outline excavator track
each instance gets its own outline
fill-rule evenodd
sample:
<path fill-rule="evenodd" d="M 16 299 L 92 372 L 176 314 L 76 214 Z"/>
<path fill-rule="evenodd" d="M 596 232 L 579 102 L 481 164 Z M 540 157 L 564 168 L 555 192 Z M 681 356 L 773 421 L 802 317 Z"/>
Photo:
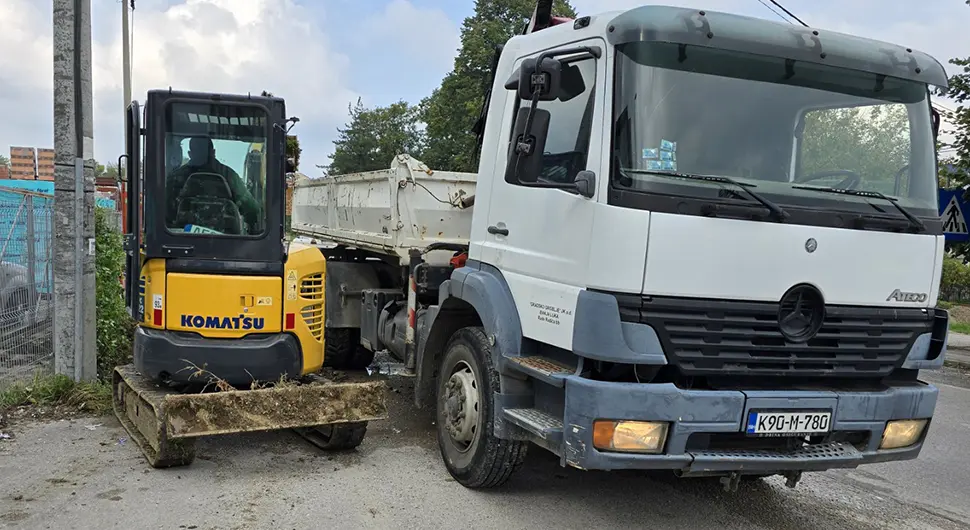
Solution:
<path fill-rule="evenodd" d="M 382 380 L 335 381 L 316 378 L 307 383 L 249 390 L 236 390 L 202 393 L 185 393 L 168 388 L 138 373 L 131 364 L 115 368 L 113 376 L 113 409 L 122 425 L 153 467 L 160 468 L 190 465 L 195 459 L 195 439 L 204 436 L 245 432 L 292 429 L 313 445 L 325 450 L 347 450 L 358 446 L 364 439 L 368 421 L 386 419 L 385 384 Z"/>
<path fill-rule="evenodd" d="M 152 467 L 157 468 L 184 466 L 191 464 L 195 457 L 195 438 L 171 440 L 166 428 L 166 422 L 161 419 L 165 417 L 165 397 L 175 391 L 167 390 L 141 376 L 129 367 L 117 367 L 113 374 L 113 407 L 115 414 L 133 442 L 138 446 Z"/>

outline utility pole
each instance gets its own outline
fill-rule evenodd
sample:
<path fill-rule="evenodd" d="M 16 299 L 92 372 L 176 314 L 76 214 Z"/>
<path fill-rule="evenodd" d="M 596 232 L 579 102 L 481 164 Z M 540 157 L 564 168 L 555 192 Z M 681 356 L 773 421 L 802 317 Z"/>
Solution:
<path fill-rule="evenodd" d="M 127 109 L 131 102 L 131 80 L 130 57 L 129 11 L 128 0 L 121 0 L 122 16 L 122 37 L 123 45 L 122 49 L 123 55 L 123 81 L 124 107 L 122 116 L 126 116 Z"/>
<path fill-rule="evenodd" d="M 97 376 L 95 315 L 94 178 L 91 37 L 91 0 L 53 0 L 55 193 L 53 222 L 54 232 L 54 351 L 56 372 L 70 376 L 76 381 L 91 380 Z"/>

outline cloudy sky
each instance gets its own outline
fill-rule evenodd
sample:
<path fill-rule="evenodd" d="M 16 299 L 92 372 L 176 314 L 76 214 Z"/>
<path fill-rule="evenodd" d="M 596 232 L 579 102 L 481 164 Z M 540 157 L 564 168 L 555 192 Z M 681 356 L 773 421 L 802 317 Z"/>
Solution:
<path fill-rule="evenodd" d="M 314 164 L 326 164 L 338 126 L 346 122 L 348 105 L 361 97 L 366 105 L 382 105 L 401 99 L 415 102 L 431 92 L 450 69 L 459 43 L 459 29 L 463 18 L 471 14 L 474 0 L 137 0 L 133 16 L 133 93 L 136 100 L 151 87 L 247 93 L 268 90 L 287 99 L 288 113 L 302 118 L 296 129 L 304 150 L 302 170 L 315 174 Z M 52 146 L 52 49 L 51 0 L 0 0 L 0 153 L 6 154 L 8 145 Z M 970 39 L 965 35 L 970 23 L 970 7 L 961 0 L 921 0 L 915 10 L 911 0 L 783 0 L 783 4 L 810 25 L 903 44 L 933 54 L 953 73 L 948 58 L 970 56 Z M 120 24 L 120 0 L 92 0 L 94 67 L 95 156 L 103 162 L 115 160 L 123 149 Z M 758 0 L 668 0 L 667 4 L 728 11 L 770 19 L 779 18 Z M 643 4 L 642 0 L 572 0 L 580 15 Z"/>

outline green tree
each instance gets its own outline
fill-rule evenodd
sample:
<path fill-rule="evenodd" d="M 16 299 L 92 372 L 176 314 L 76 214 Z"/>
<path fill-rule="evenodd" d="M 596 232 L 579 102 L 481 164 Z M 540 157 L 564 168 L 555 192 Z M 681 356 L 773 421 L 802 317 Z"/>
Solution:
<path fill-rule="evenodd" d="M 945 149 L 952 150 L 952 154 L 940 160 L 941 172 L 941 180 L 948 181 L 951 187 L 962 186 L 970 183 L 970 108 L 967 104 L 970 99 L 970 57 L 950 59 L 949 63 L 959 68 L 959 72 L 949 77 L 949 88 L 940 94 L 956 101 L 959 106 L 952 112 L 944 112 L 944 116 L 955 125 L 954 138 L 952 142 L 941 143 L 940 147 Z M 965 1 L 970 7 L 970 0 Z"/>
<path fill-rule="evenodd" d="M 102 178 L 106 177 L 110 178 L 114 181 L 119 181 L 119 169 L 116 163 L 109 163 L 106 165 L 100 163 L 96 163 L 95 172 L 95 178 Z"/>
<path fill-rule="evenodd" d="M 0 166 L 5 166 L 9 168 L 10 167 L 10 163 L 9 158 L 3 155 L 0 155 Z"/>
<path fill-rule="evenodd" d="M 950 77 L 948 89 L 939 91 L 938 94 L 956 101 L 957 107 L 951 112 L 941 111 L 942 116 L 955 126 L 953 133 L 954 139 L 948 142 L 938 142 L 938 148 L 949 154 L 939 159 L 940 173 L 939 177 L 940 185 L 949 188 L 955 188 L 970 185 L 970 105 L 970 57 L 950 59 L 949 63 L 960 69 Z M 970 259 L 970 244 L 963 242 L 947 242 L 946 248 L 950 254 L 966 262 Z M 970 7 L 970 0 L 966 0 L 966 4 Z"/>
<path fill-rule="evenodd" d="M 302 150 L 300 146 L 299 141 L 296 135 L 287 135 L 286 140 L 286 151 L 285 155 L 288 159 L 292 159 L 294 162 L 294 171 L 299 170 L 299 163 Z"/>
<path fill-rule="evenodd" d="M 461 32 L 461 48 L 455 60 L 453 69 L 443 80 L 441 86 L 422 102 L 420 119 L 426 124 L 427 144 L 422 160 L 434 169 L 458 171 L 476 171 L 475 152 L 476 136 L 471 130 L 479 114 L 489 78 L 489 71 L 496 47 L 524 30 L 535 9 L 536 0 L 476 0 L 474 14 L 464 20 Z M 553 9 L 554 16 L 575 17 L 576 13 L 567 0 L 554 0 Z"/>
<path fill-rule="evenodd" d="M 420 159 L 424 141 L 424 135 L 418 124 L 419 108 L 401 100 L 386 107 L 366 108 L 359 98 L 356 105 L 349 108 L 350 120 L 344 128 L 338 128 L 338 138 L 334 141 L 335 151 L 330 157 L 330 164 L 324 169 L 331 175 L 387 169 L 396 154 L 409 154 Z"/>

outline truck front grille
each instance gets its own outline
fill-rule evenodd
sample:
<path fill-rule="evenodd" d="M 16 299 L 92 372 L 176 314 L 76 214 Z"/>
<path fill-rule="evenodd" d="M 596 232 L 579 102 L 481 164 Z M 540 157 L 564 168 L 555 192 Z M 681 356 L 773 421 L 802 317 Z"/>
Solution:
<path fill-rule="evenodd" d="M 617 295 L 622 321 L 648 323 L 657 333 L 669 363 L 688 376 L 745 375 L 827 377 L 884 377 L 901 365 L 918 336 L 933 331 L 936 310 L 843 306 L 826 306 L 823 325 L 815 337 L 803 343 L 788 342 L 781 333 L 778 322 L 779 303 L 770 303 Z"/>

